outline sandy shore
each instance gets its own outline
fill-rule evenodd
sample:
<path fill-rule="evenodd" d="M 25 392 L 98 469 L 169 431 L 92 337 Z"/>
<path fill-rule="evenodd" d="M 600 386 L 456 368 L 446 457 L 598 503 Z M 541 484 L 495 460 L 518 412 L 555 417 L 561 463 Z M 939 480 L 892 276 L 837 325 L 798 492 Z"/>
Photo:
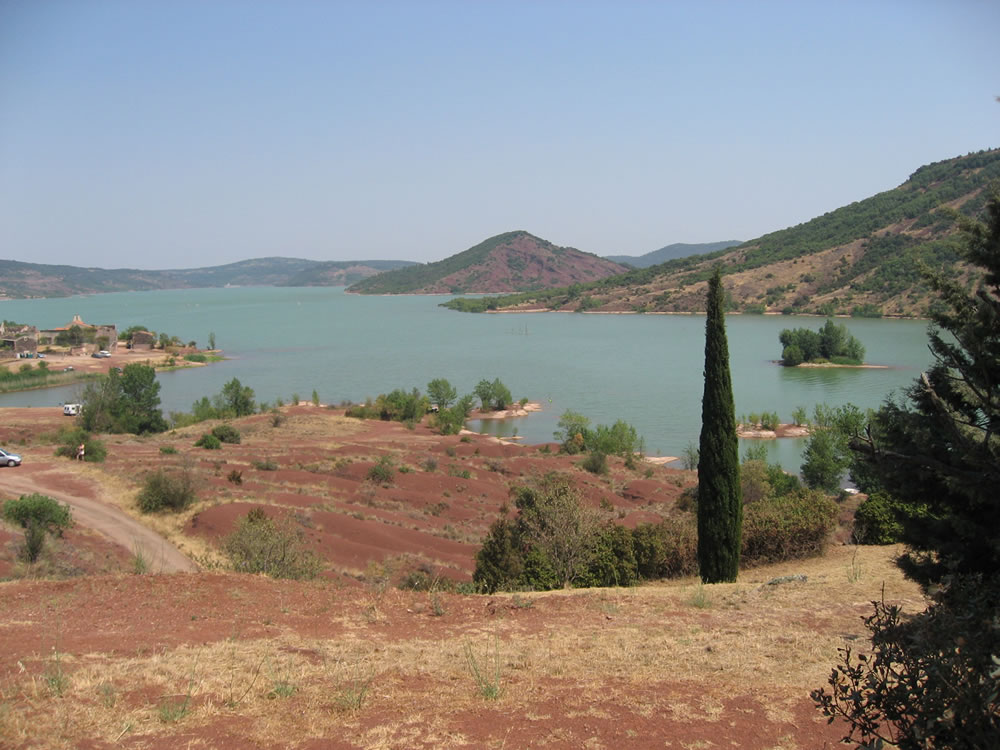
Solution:
<path fill-rule="evenodd" d="M 534 402 L 527 402 L 523 406 L 517 405 L 512 408 L 507 410 L 488 412 L 484 412 L 474 411 L 468 418 L 469 420 L 478 419 L 505 419 L 517 417 L 523 417 L 533 412 L 538 412 L 542 410 L 542 403 Z"/>
<path fill-rule="evenodd" d="M 889 365 L 883 365 L 865 364 L 857 365 L 837 364 L 829 362 L 823 363 L 817 363 L 805 362 L 795 366 L 801 368 L 832 368 L 855 369 L 889 369 Z M 781 361 L 776 361 L 779 365 Z"/>
<path fill-rule="evenodd" d="M 789 424 L 779 424 L 776 430 L 754 429 L 745 429 L 737 425 L 737 434 L 738 438 L 770 439 L 794 437 L 805 437 L 809 435 L 810 431 L 808 426 Z"/>
<path fill-rule="evenodd" d="M 679 460 L 679 457 L 665 456 L 645 456 L 644 459 L 646 462 L 658 465 L 665 465 Z"/>

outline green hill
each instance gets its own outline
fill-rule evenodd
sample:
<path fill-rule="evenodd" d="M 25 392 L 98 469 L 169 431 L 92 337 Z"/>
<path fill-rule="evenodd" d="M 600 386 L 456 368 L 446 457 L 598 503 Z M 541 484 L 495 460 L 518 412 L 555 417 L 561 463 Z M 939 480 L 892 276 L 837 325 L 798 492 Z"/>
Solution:
<path fill-rule="evenodd" d="M 614 262 L 629 265 L 636 268 L 644 268 L 671 260 L 681 258 L 713 252 L 742 244 L 742 241 L 731 241 L 704 243 L 674 243 L 640 256 L 629 256 L 625 255 L 611 256 L 603 256 Z"/>
<path fill-rule="evenodd" d="M 359 261 L 325 262 L 292 258 L 269 257 L 241 261 L 218 266 L 190 269 L 156 270 L 87 268 L 64 265 L 47 265 L 8 260 L 0 260 L 0 298 L 53 297 L 92 293 L 187 288 L 205 288 L 231 286 L 307 285 L 307 280 L 327 280 L 330 285 L 342 285 L 349 282 L 330 277 L 331 268 L 344 269 L 351 281 L 388 269 L 406 265 L 407 261 Z"/>
<path fill-rule="evenodd" d="M 571 248 L 557 246 L 524 231 L 512 231 L 492 237 L 475 246 L 441 261 L 402 268 L 365 279 L 349 287 L 348 291 L 372 294 L 490 293 L 542 289 L 592 281 L 622 272 L 625 267 L 594 255 Z"/>
<path fill-rule="evenodd" d="M 538 293 L 474 300 L 455 299 L 446 306 L 467 311 L 494 309 L 581 309 L 614 312 L 692 312 L 704 310 L 704 286 L 715 265 L 722 265 L 732 309 L 749 313 L 760 312 L 924 316 L 932 300 L 919 275 L 921 262 L 963 278 L 967 273 L 955 250 L 956 225 L 949 212 L 952 208 L 973 217 L 984 208 L 990 182 L 1000 180 L 1000 150 L 993 149 L 920 167 L 901 186 L 837 209 L 795 227 L 773 232 L 735 247 L 671 261 L 582 285 Z"/>

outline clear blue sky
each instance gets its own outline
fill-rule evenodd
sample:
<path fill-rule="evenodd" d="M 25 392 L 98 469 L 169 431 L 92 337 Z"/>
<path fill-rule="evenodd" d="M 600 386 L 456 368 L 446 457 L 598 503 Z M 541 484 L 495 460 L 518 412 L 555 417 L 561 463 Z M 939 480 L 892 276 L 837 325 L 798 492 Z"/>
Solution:
<path fill-rule="evenodd" d="M 671 243 L 754 238 L 896 186 L 922 164 L 1000 145 L 1000 3 L 995 0 L 866 2 L 515 2 L 357 2 L 214 0 L 0 0 L 0 258 L 104 267 L 181 268 L 273 255 L 335 260 L 384 258 L 429 261 L 442 259 L 503 231 L 522 228 L 553 242 L 600 254 L 642 254 Z"/>

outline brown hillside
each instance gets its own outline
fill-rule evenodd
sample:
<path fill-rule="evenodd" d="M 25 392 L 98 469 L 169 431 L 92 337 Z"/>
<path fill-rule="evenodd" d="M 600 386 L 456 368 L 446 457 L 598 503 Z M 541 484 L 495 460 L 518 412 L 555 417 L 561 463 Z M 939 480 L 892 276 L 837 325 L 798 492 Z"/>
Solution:
<path fill-rule="evenodd" d="M 586 283 L 624 272 L 627 267 L 572 248 L 558 247 L 525 232 L 519 232 L 490 251 L 489 255 L 477 265 L 448 274 L 436 282 L 419 288 L 415 293 L 447 293 L 458 287 L 472 293 L 502 293 L 567 286 L 578 283 Z"/>
<path fill-rule="evenodd" d="M 919 270 L 923 267 L 967 280 L 970 270 L 962 261 L 959 225 L 955 213 L 974 219 L 982 214 L 992 187 L 1000 183 L 1000 150 L 983 151 L 921 167 L 898 187 L 837 209 L 799 225 L 771 233 L 731 249 L 670 261 L 586 285 L 581 289 L 556 289 L 494 300 L 456 300 L 446 305 L 464 311 L 545 309 L 611 312 L 703 312 L 705 283 L 716 265 L 722 268 L 733 311 L 878 316 L 926 316 L 934 297 Z"/>

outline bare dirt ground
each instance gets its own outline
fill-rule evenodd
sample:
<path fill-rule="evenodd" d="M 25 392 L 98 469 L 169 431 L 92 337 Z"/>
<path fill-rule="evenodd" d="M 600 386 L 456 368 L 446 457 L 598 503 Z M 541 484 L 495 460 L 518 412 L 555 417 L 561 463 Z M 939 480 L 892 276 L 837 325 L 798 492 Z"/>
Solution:
<path fill-rule="evenodd" d="M 69 505 L 75 522 L 105 537 L 112 543 L 143 556 L 157 572 L 194 572 L 198 568 L 173 545 L 157 533 L 115 507 L 102 500 L 99 487 L 92 481 L 85 478 L 72 476 L 66 461 L 54 460 L 28 464 L 5 472 L 0 480 L 0 491 L 9 495 L 44 494 Z"/>
<path fill-rule="evenodd" d="M 34 488 L 68 499 L 101 501 L 168 540 L 203 569 L 198 573 L 127 575 L 132 543 L 114 544 L 78 525 L 55 548 L 82 561 L 69 580 L 11 580 L 0 584 L 0 748 L 521 748 L 818 748 L 835 746 L 845 729 L 827 725 L 813 706 L 808 692 L 823 685 L 841 646 L 865 644 L 861 619 L 879 596 L 920 610 L 923 599 L 891 563 L 894 549 L 833 546 L 827 557 L 744 571 L 737 584 L 702 586 L 690 579 L 638 587 L 485 597 L 399 591 L 391 584 L 416 566 L 458 581 L 470 578 L 480 540 L 517 485 L 551 471 L 566 473 L 593 507 L 628 526 L 669 515 L 694 474 L 641 463 L 633 469 L 614 459 L 608 476 L 594 476 L 577 468 L 577 458 L 479 436 L 438 436 L 425 427 L 349 420 L 333 410 L 303 405 L 235 421 L 243 441 L 212 452 L 192 445 L 211 422 L 151 437 L 103 436 L 109 457 L 102 465 L 53 458 L 52 434 L 72 421 L 54 409 L 4 409 L 0 415 L 0 441 L 25 456 L 25 466 L 0 470 L 0 501 Z M 222 573 L 219 539 L 253 506 L 292 520 L 327 563 L 326 575 L 310 583 Z M 200 494 L 195 506 L 179 515 L 141 516 L 134 498 L 148 470 L 189 471 Z M 0 575 L 12 570 L 17 531 L 0 527 Z M 385 455 L 394 469 L 387 484 L 368 480 L 370 469 Z M 807 580 L 769 586 L 776 576 L 795 574 Z"/>
<path fill-rule="evenodd" d="M 523 748 L 833 748 L 845 729 L 827 725 L 807 694 L 824 684 L 839 647 L 864 645 L 862 618 L 880 595 L 913 611 L 924 606 L 920 594 L 891 563 L 894 549 L 836 547 L 828 557 L 746 571 L 738 583 L 702 587 L 691 579 L 631 588 L 484 597 L 418 593 L 324 581 L 305 583 L 219 573 L 90 577 L 64 581 L 23 581 L 0 584 L 2 651 L 0 658 L 0 735 L 10 748 Z M 807 580 L 769 585 L 775 576 L 803 574 Z"/>
<path fill-rule="evenodd" d="M 70 355 L 66 353 L 47 353 L 43 359 L 20 359 L 0 360 L 0 366 L 15 371 L 26 363 L 36 367 L 44 361 L 51 372 L 58 373 L 70 366 L 74 372 L 85 373 L 106 373 L 112 367 L 124 368 L 127 364 L 136 363 L 148 364 L 158 368 L 166 366 L 169 359 L 174 358 L 175 366 L 196 367 L 204 366 L 204 363 L 190 362 L 183 360 L 183 354 L 174 355 L 160 350 L 132 350 L 121 348 L 106 358 L 96 358 L 84 354 Z"/>
<path fill-rule="evenodd" d="M 597 477 L 578 468 L 579 457 L 557 455 L 552 448 L 504 443 L 482 435 L 440 436 L 421 424 L 412 431 L 397 423 L 363 422 L 343 417 L 342 412 L 302 405 L 284 408 L 277 424 L 272 414 L 259 414 L 234 422 L 243 436 L 240 445 L 224 444 L 221 450 L 204 450 L 193 443 L 217 423 L 204 423 L 146 438 L 124 435 L 101 436 L 109 451 L 105 464 L 81 464 L 52 458 L 53 447 L 44 436 L 74 422 L 56 409 L 4 409 L 0 429 L 0 444 L 14 445 L 26 459 L 18 473 L 43 464 L 52 483 L 60 472 L 78 482 L 88 480 L 103 500 L 157 532 L 201 566 L 220 565 L 219 542 L 255 506 L 265 507 L 270 515 L 290 519 L 300 527 L 312 548 L 329 562 L 329 576 L 363 578 L 371 565 L 390 565 L 398 569 L 424 567 L 452 580 L 470 580 L 474 567 L 474 556 L 485 533 L 510 499 L 511 488 L 552 471 L 567 473 L 589 503 L 611 518 L 630 526 L 675 512 L 674 503 L 694 474 L 642 463 L 629 470 L 621 459 L 610 459 L 611 473 Z M 198 502 L 182 514 L 142 517 L 134 501 L 147 473 L 158 468 L 190 474 L 198 490 Z M 392 462 L 392 480 L 382 483 L 367 478 L 373 466 L 384 456 Z M 0 500 L 5 487 L 0 473 Z"/>

